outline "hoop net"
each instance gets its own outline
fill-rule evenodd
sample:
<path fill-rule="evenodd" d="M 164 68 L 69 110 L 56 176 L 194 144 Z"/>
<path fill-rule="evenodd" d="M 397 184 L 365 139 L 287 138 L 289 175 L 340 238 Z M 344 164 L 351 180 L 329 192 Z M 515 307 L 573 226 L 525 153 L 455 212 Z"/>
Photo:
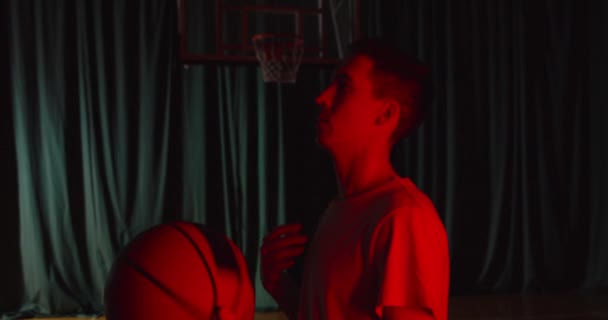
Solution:
<path fill-rule="evenodd" d="M 262 68 L 264 82 L 295 83 L 297 75 L 302 58 L 304 46 L 302 37 L 295 35 L 269 34 L 259 34 L 253 36 L 252 40 L 253 46 L 256 52 L 256 56 Z"/>

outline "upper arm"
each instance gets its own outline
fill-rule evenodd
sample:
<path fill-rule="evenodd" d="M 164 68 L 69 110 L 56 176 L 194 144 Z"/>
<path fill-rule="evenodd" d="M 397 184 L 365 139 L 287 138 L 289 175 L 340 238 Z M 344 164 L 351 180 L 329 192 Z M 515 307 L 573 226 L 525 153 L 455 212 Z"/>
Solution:
<path fill-rule="evenodd" d="M 426 310 L 431 319 L 444 320 L 447 316 L 447 299 L 449 284 L 449 262 L 447 240 L 444 227 L 435 212 L 428 212 L 429 208 L 402 208 L 390 213 L 378 226 L 374 234 L 373 246 L 373 263 L 377 287 L 376 314 L 384 320 L 383 312 L 385 308 L 396 307 L 397 315 L 405 311 L 399 309 L 410 310 Z"/>
<path fill-rule="evenodd" d="M 385 320 L 435 320 L 430 310 L 422 308 L 417 308 L 395 307 L 390 306 L 383 308 L 383 314 L 382 319 Z"/>

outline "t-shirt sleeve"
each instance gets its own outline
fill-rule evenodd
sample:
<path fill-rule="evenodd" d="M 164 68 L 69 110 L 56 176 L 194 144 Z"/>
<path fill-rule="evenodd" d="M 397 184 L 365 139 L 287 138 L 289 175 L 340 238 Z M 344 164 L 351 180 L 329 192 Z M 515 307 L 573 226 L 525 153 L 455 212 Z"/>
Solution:
<path fill-rule="evenodd" d="M 376 227 L 374 233 L 372 246 L 373 250 L 372 256 L 377 290 L 376 313 L 381 319 L 384 306 L 390 306 L 421 308 L 430 311 L 436 320 L 445 320 L 447 316 L 447 305 L 449 282 L 449 257 L 446 232 L 441 221 L 433 208 L 423 207 L 395 209 L 384 217 Z"/>

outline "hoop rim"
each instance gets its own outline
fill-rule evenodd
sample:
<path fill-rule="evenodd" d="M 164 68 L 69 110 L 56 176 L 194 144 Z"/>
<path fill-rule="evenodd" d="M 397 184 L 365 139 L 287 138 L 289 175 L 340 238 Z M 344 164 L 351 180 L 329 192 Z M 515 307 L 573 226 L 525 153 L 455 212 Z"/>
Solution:
<path fill-rule="evenodd" d="M 299 44 L 304 42 L 303 36 L 302 35 L 287 33 L 258 33 L 260 34 L 255 34 L 251 37 L 251 41 L 254 42 L 267 39 L 280 37 L 278 38 L 287 38 L 294 39 L 294 44 Z"/>

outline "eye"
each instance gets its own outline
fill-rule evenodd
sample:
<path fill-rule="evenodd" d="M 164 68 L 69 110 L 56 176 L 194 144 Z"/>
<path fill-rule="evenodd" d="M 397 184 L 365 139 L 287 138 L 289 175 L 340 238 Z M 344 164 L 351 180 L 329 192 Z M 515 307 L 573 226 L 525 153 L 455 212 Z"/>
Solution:
<path fill-rule="evenodd" d="M 338 90 L 343 90 L 345 86 L 345 85 L 344 81 L 338 80 L 336 80 L 335 83 Z"/>
<path fill-rule="evenodd" d="M 336 85 L 338 90 L 344 91 L 344 90 L 348 89 L 348 82 L 345 78 L 341 77 L 335 80 Z"/>
<path fill-rule="evenodd" d="M 334 82 L 335 86 L 335 92 L 334 99 L 332 105 L 335 107 L 337 107 L 343 103 L 347 98 L 350 94 L 349 93 L 349 86 L 348 81 L 342 78 L 336 78 Z"/>

